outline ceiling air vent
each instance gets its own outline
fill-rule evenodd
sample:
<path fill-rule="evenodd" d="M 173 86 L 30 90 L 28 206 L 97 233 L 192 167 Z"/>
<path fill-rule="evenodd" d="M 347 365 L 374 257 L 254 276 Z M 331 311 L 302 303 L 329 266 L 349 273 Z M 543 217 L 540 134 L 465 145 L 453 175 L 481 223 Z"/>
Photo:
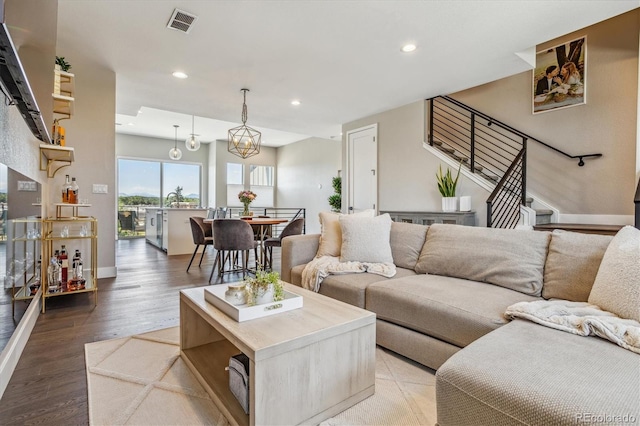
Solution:
<path fill-rule="evenodd" d="M 176 8 L 173 12 L 168 24 L 167 27 L 173 29 L 183 32 L 188 34 L 190 31 L 193 24 L 198 17 L 187 12 L 177 9 Z"/>

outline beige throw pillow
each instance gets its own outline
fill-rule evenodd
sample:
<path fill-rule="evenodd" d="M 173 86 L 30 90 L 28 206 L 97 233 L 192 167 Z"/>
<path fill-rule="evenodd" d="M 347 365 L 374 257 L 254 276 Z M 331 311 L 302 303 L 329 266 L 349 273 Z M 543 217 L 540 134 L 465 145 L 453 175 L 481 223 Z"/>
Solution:
<path fill-rule="evenodd" d="M 605 253 L 599 268 L 593 287 L 589 296 L 588 302 L 617 315 L 622 318 L 634 320 L 640 322 L 640 230 L 630 226 L 625 226 L 614 236 Z"/>
<path fill-rule="evenodd" d="M 587 301 L 597 274 L 600 264 L 609 244 L 613 237 L 605 235 L 588 234 L 558 230 L 553 230 L 544 271 L 544 282 L 541 296 L 546 299 L 555 298 L 578 302 L 583 302 Z"/>
<path fill-rule="evenodd" d="M 390 241 L 394 264 L 399 267 L 410 269 L 414 269 L 423 246 L 425 242 L 428 226 L 419 224 L 398 222 L 392 222 L 391 226 Z"/>
<path fill-rule="evenodd" d="M 340 213 L 330 212 L 319 212 L 319 218 L 321 226 L 321 233 L 319 241 L 319 246 L 316 257 L 325 256 L 332 256 L 337 257 L 341 255 L 342 235 L 339 221 L 339 217 L 344 215 Z M 347 216 L 360 217 L 374 217 L 376 212 L 372 209 L 364 210 L 364 211 L 352 214 Z"/>
<path fill-rule="evenodd" d="M 393 263 L 393 257 L 391 251 L 390 241 L 391 219 L 389 214 L 386 214 L 371 218 L 351 215 L 344 215 L 339 217 L 342 235 L 342 243 L 340 261 L 345 262 L 352 261 L 374 263 Z"/>

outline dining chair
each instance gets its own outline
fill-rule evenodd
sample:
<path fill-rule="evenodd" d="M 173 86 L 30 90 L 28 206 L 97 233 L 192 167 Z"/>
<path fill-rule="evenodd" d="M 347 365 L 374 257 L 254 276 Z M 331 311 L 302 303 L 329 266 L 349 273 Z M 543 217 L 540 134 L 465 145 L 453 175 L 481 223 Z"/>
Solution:
<path fill-rule="evenodd" d="M 193 241 L 196 246 L 193 253 L 187 268 L 188 273 L 200 245 L 204 246 L 198 267 L 200 267 L 203 259 L 204 254 L 208 245 L 213 245 L 212 227 L 204 224 L 204 217 L 194 216 L 189 218 L 192 232 Z"/>
<path fill-rule="evenodd" d="M 216 258 L 210 276 L 209 281 L 210 283 L 217 265 L 218 269 L 218 276 L 222 278 L 224 273 L 242 271 L 242 277 L 245 278 L 248 268 L 249 251 L 254 250 L 257 268 L 258 251 L 257 253 L 258 243 L 254 239 L 254 234 L 250 225 L 245 220 L 231 219 L 214 219 L 212 226 L 214 238 L 214 247 L 216 250 Z M 240 252 L 242 261 L 241 265 L 237 265 L 234 259 L 234 255 Z M 228 260 L 230 264 L 230 269 L 225 271 L 225 266 Z"/>
<path fill-rule="evenodd" d="M 278 237 L 274 237 L 266 239 L 263 243 L 266 254 L 266 258 L 265 263 L 268 263 L 269 269 L 273 269 L 273 247 L 281 247 L 281 243 L 283 238 L 294 235 L 298 235 L 302 234 L 304 223 L 304 218 L 297 218 L 288 223 L 282 231 Z"/>

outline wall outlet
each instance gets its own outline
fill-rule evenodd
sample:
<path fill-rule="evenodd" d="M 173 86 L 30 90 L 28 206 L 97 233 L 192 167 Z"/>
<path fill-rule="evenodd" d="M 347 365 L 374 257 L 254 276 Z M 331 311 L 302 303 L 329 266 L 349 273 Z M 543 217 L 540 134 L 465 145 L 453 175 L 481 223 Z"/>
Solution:
<path fill-rule="evenodd" d="M 95 194 L 107 194 L 108 192 L 108 185 L 104 184 L 93 184 L 93 188 L 92 192 Z"/>

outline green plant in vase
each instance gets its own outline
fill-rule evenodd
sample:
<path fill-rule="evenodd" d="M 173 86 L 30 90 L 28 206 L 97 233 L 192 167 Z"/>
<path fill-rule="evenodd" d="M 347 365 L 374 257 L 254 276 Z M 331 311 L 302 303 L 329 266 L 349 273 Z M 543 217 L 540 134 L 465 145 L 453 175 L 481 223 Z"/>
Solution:
<path fill-rule="evenodd" d="M 457 207 L 456 189 L 460 175 L 461 163 L 460 164 L 456 176 L 454 179 L 448 166 L 444 174 L 440 164 L 439 169 L 436 174 L 438 189 L 443 198 L 442 199 L 442 210 L 446 212 L 456 211 Z"/>
<path fill-rule="evenodd" d="M 342 207 L 341 192 L 342 181 L 340 175 L 332 178 L 332 185 L 335 193 L 328 198 L 329 203 L 333 212 L 340 212 Z"/>
<path fill-rule="evenodd" d="M 71 69 L 71 65 L 67 62 L 66 61 L 64 57 L 62 57 L 56 56 L 55 64 L 59 66 L 61 71 L 67 72 Z"/>
<path fill-rule="evenodd" d="M 253 306 L 257 304 L 268 303 L 272 301 L 279 301 L 284 299 L 284 287 L 277 271 L 267 272 L 263 270 L 258 270 L 255 277 L 244 280 L 245 286 L 245 293 L 248 306 Z"/>

